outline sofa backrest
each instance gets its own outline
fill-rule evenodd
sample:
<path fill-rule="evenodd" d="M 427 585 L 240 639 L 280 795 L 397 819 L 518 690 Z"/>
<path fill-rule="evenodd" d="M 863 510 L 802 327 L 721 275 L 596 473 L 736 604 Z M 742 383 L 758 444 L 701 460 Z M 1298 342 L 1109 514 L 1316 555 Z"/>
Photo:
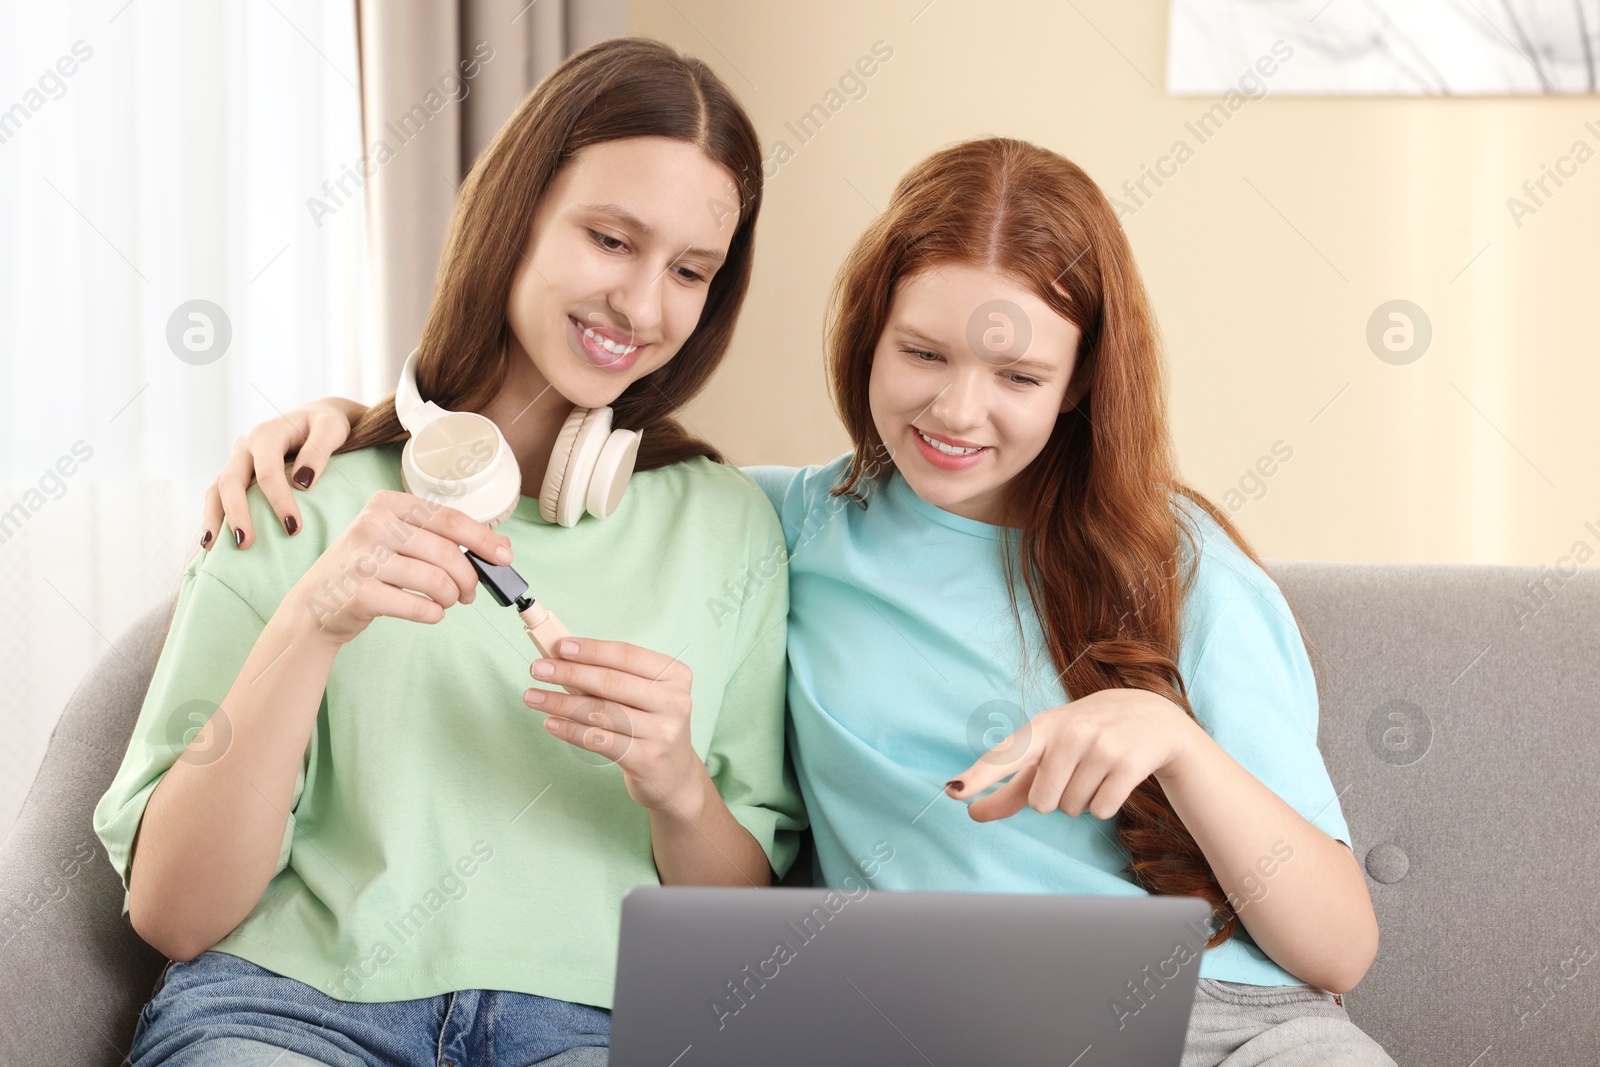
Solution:
<path fill-rule="evenodd" d="M 1406 1067 L 1478 1067 L 1600 1061 L 1600 914 L 1594 894 L 1600 883 L 1600 798 L 1594 773 L 1600 745 L 1600 571 L 1532 567 L 1268 562 L 1312 638 L 1320 701 L 1319 744 L 1351 829 L 1353 851 L 1365 867 L 1380 926 L 1379 956 L 1363 982 L 1345 999 L 1352 1018 Z"/>
<path fill-rule="evenodd" d="M 1362 984 L 1345 999 L 1352 1018 L 1406 1067 L 1498 1067 L 1595 1061 L 1600 1048 L 1600 929 L 1593 893 L 1600 882 L 1600 795 L 1592 773 L 1600 743 L 1600 573 L 1525 567 L 1269 562 L 1311 638 L 1321 706 L 1319 742 L 1367 875 L 1383 938 L 1378 959 Z M 122 887 L 92 829 L 92 811 L 120 764 L 164 637 L 168 604 L 145 614 L 85 678 L 62 715 L 20 816 L 0 852 L 0 1063 L 118 1064 L 130 1046 L 135 1020 L 165 961 L 121 917 Z M 809 841 L 785 884 L 809 884 Z"/>

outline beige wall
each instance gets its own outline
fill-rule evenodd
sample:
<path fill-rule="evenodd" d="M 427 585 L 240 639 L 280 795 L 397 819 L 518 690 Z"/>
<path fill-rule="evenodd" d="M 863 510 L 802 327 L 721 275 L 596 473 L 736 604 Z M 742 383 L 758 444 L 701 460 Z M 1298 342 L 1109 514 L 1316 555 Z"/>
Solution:
<path fill-rule="evenodd" d="M 1204 145 L 1184 129 L 1216 100 L 1165 96 L 1166 4 L 1125 0 L 1034 2 L 812 0 L 804 5 L 724 0 L 631 0 L 631 27 L 701 56 L 726 79 L 751 111 L 768 151 L 783 139 L 795 153 L 769 182 L 755 279 L 728 366 L 687 416 L 737 462 L 821 463 L 847 446 L 826 394 L 819 349 L 825 291 L 844 253 L 908 166 L 943 143 L 999 133 L 1040 142 L 1080 163 L 1112 196 L 1183 137 L 1197 150 L 1125 223 L 1168 344 L 1173 428 L 1185 477 L 1216 501 L 1280 440 L 1294 453 L 1234 515 L 1259 550 L 1273 558 L 1556 564 L 1580 541 L 1600 551 L 1600 422 L 1595 309 L 1600 296 L 1594 246 L 1600 231 L 1600 159 L 1589 161 L 1518 228 L 1505 201 L 1583 140 L 1600 149 L 1600 96 L 1539 99 L 1325 99 L 1272 97 L 1248 102 Z M 1382 363 L 1366 345 L 1366 321 L 1379 304 L 1399 297 L 1419 303 L 1433 322 L 1432 348 L 1410 366 Z M 894 55 L 808 144 L 785 129 L 881 39 Z"/>

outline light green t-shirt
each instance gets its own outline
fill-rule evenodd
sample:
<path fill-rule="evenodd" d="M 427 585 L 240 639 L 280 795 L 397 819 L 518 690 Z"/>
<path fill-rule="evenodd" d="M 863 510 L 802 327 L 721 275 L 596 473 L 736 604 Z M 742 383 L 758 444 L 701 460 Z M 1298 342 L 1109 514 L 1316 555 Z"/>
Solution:
<path fill-rule="evenodd" d="M 452 606 L 438 625 L 381 617 L 337 653 L 296 785 L 276 872 L 252 912 L 215 947 L 349 1002 L 397 1001 L 477 988 L 515 991 L 609 1008 L 612 1004 L 621 897 L 632 886 L 658 884 L 647 811 L 630 798 L 618 765 L 552 737 L 522 698 L 536 652 L 513 607 L 501 607 L 481 584 L 475 603 Z M 681 659 L 693 671 L 691 740 L 734 817 L 757 839 L 780 877 L 793 861 L 806 816 L 784 748 L 786 557 L 782 530 L 762 491 L 738 469 L 697 459 L 635 474 L 616 513 L 566 529 L 543 521 L 535 498 L 523 497 L 503 526 L 530 591 L 577 635 L 625 641 Z M 94 812 L 94 827 L 127 886 L 138 824 L 154 787 L 226 695 L 262 629 L 292 587 L 378 489 L 401 489 L 398 443 L 343 453 L 299 500 L 305 524 L 296 536 L 287 535 L 256 485 L 248 491 L 256 542 L 244 552 L 227 542 L 197 554 L 184 573 L 174 618 L 121 768 Z"/>

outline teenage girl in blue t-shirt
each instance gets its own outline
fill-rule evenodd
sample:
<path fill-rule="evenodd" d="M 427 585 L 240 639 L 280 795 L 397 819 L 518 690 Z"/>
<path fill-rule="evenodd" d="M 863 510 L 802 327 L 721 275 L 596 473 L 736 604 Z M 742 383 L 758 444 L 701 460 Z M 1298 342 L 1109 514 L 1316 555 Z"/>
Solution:
<path fill-rule="evenodd" d="M 985 139 L 944 149 L 911 169 L 848 258 L 835 287 L 827 340 L 831 388 L 854 451 L 827 467 L 751 470 L 781 512 L 791 553 L 790 697 L 795 753 L 825 879 L 838 880 L 852 859 L 895 888 L 943 888 L 963 881 L 1005 888 L 1033 876 L 1067 891 L 1178 893 L 1210 899 L 1218 925 L 1204 947 L 1249 940 L 1254 961 L 1239 956 L 1234 979 L 1201 977 L 1183 1064 L 1258 1064 L 1315 1052 L 1320 1063 L 1393 1064 L 1341 1006 L 1376 957 L 1379 929 L 1337 805 L 1315 747 L 1316 694 L 1304 644 L 1276 584 L 1224 514 L 1179 479 L 1168 432 L 1158 330 L 1126 238 L 1106 197 L 1082 170 L 1053 152 L 1015 140 Z M 330 399 L 255 429 L 207 495 L 206 529 L 249 519 L 239 502 L 254 472 L 286 518 L 294 512 L 279 459 L 295 450 L 310 469 L 342 440 L 350 403 Z M 886 853 L 861 855 L 875 804 L 884 823 L 903 828 Z M 1028 684 L 1058 695 L 1010 721 L 975 698 L 1023 704 Z M 966 805 L 962 831 L 939 821 L 943 795 Z M 932 781 L 926 807 L 906 830 L 905 804 Z M 981 553 L 947 554 L 965 534 L 994 541 Z M 1010 843 L 984 838 L 992 822 L 1017 829 Z M 1116 844 L 1076 826 L 1106 822 Z M 1048 670 L 1028 667 L 1031 650 Z"/>

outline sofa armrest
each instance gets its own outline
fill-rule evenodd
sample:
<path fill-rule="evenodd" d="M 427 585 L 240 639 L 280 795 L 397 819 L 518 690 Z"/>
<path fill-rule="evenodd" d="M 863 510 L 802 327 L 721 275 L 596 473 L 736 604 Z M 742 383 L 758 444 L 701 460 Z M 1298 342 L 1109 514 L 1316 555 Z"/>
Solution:
<path fill-rule="evenodd" d="M 93 810 L 119 768 L 163 642 L 172 605 L 162 603 L 142 616 L 99 661 L 75 691 L 50 738 L 45 757 L 12 830 L 0 844 L 0 1063 L 121 1064 L 130 1048 L 137 1017 L 166 961 L 163 956 L 140 939 L 121 913 L 124 889 L 92 826 Z"/>

